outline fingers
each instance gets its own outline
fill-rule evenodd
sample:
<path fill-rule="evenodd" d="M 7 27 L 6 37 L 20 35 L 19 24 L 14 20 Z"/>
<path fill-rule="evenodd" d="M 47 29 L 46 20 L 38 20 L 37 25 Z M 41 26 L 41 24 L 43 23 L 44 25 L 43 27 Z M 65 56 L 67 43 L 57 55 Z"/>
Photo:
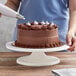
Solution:
<path fill-rule="evenodd" d="M 66 40 L 67 44 L 70 46 L 72 45 L 72 41 L 71 43 L 72 39 L 72 36 L 68 34 L 67 33 Z"/>
<path fill-rule="evenodd" d="M 73 37 L 72 40 L 72 44 L 68 50 L 72 51 L 76 51 L 76 37 Z"/>
<path fill-rule="evenodd" d="M 75 48 L 74 44 L 71 46 L 70 47 L 68 50 L 70 51 L 74 51 L 75 49 L 73 48 Z"/>

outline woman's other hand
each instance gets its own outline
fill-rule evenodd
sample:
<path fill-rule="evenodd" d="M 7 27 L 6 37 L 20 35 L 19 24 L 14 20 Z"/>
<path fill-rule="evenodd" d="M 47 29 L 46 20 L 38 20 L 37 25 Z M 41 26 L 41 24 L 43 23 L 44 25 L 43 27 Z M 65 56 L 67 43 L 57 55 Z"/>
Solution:
<path fill-rule="evenodd" d="M 66 35 L 66 40 L 67 44 L 71 47 L 67 50 L 73 51 L 76 51 L 76 38 L 75 33 L 71 32 L 68 32 L 67 37 Z"/>

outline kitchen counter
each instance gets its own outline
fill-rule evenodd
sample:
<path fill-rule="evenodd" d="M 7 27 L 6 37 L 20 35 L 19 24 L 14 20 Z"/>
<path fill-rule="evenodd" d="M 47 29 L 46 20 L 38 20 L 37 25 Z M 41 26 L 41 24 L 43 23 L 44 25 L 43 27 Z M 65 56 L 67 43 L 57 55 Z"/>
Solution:
<path fill-rule="evenodd" d="M 45 54 L 55 56 L 59 58 L 60 58 L 61 62 L 59 64 L 51 66 L 39 67 L 35 67 L 23 66 L 16 63 L 16 59 L 21 56 L 28 55 L 31 53 L 18 52 L 20 53 L 16 52 L 0 52 L 0 76 L 52 76 L 51 70 L 55 69 L 66 68 L 76 68 L 76 53 L 71 52 L 73 53 L 69 52 L 60 52 L 48 53 Z"/>

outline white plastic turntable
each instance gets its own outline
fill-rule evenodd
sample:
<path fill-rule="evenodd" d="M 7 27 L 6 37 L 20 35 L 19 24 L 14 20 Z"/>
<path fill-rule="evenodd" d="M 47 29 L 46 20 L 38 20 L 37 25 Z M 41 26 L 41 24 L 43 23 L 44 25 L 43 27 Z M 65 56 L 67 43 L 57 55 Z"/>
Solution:
<path fill-rule="evenodd" d="M 45 66 L 54 65 L 60 63 L 60 59 L 56 57 L 52 56 L 48 56 L 43 52 L 52 52 L 65 50 L 69 48 L 70 47 L 66 45 L 66 44 L 60 47 L 50 48 L 34 49 L 30 48 L 22 48 L 11 45 L 14 44 L 14 41 L 12 41 L 7 43 L 6 44 L 6 48 L 9 48 L 7 49 L 13 50 L 19 52 L 32 52 L 32 54 L 30 55 L 21 57 L 17 59 L 17 63 L 21 65 L 32 66 L 36 67 L 41 66 Z"/>

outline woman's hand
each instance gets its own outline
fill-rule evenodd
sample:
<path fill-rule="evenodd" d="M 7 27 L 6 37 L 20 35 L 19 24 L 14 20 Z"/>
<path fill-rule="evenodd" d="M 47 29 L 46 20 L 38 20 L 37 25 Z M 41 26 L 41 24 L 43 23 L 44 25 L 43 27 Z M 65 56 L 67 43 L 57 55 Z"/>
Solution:
<path fill-rule="evenodd" d="M 71 47 L 67 50 L 73 51 L 76 51 L 76 40 L 75 33 L 74 33 L 70 31 L 70 32 L 67 33 L 66 40 L 67 44 Z"/>

